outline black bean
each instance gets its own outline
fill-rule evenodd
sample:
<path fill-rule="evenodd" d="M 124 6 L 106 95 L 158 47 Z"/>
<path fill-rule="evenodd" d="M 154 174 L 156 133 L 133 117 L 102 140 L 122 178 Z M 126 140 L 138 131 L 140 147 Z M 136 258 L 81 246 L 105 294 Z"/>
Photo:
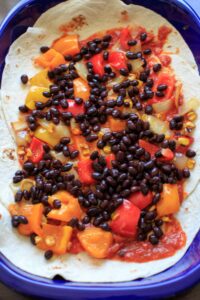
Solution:
<path fill-rule="evenodd" d="M 130 51 L 129 51 L 127 52 L 126 53 L 126 57 L 131 60 L 139 58 L 137 56 L 137 55 L 138 54 Z"/>
<path fill-rule="evenodd" d="M 87 142 L 92 142 L 98 139 L 98 136 L 95 134 L 91 134 L 87 136 L 86 139 Z"/>
<path fill-rule="evenodd" d="M 21 81 L 23 84 L 27 84 L 29 79 L 28 80 L 28 76 L 26 74 L 22 74 L 24 75 L 21 75 Z"/>
<path fill-rule="evenodd" d="M 42 53 L 46 53 L 50 48 L 47 46 L 42 46 L 41 48 L 40 46 L 40 50 Z"/>
<path fill-rule="evenodd" d="M 20 202 L 22 200 L 23 196 L 23 192 L 20 190 L 19 189 L 15 195 L 15 202 Z"/>
<path fill-rule="evenodd" d="M 90 156 L 90 159 L 93 160 L 97 159 L 99 155 L 98 151 L 93 151 Z"/>
<path fill-rule="evenodd" d="M 164 97 L 165 95 L 165 93 L 161 91 L 157 91 L 156 94 L 157 97 Z"/>
<path fill-rule="evenodd" d="M 45 250 L 44 256 L 46 260 L 50 260 L 53 256 L 53 251 L 51 250 L 47 250 L 46 252 Z"/>
<path fill-rule="evenodd" d="M 156 211 L 150 211 L 146 213 L 145 220 L 151 220 L 155 219 L 155 218 L 157 215 Z"/>
<path fill-rule="evenodd" d="M 101 140 L 100 139 L 97 143 L 97 147 L 100 149 L 103 149 L 106 145 L 106 143 Z"/>
<path fill-rule="evenodd" d="M 196 152 L 194 150 L 190 149 L 189 148 L 186 152 L 186 156 L 190 158 L 195 157 L 196 156 Z"/>
<path fill-rule="evenodd" d="M 152 245 L 157 245 L 159 243 L 159 239 L 153 234 L 152 233 L 149 237 L 149 240 Z"/>
<path fill-rule="evenodd" d="M 140 34 L 140 39 L 141 41 L 145 41 L 147 37 L 147 33 L 145 32 L 144 32 Z"/>
<path fill-rule="evenodd" d="M 105 231 L 111 231 L 111 229 L 109 225 L 107 224 L 109 223 L 103 223 L 98 226 Z"/>
<path fill-rule="evenodd" d="M 157 63 L 153 65 L 153 71 L 155 72 L 159 72 L 161 69 L 162 65 L 159 63 Z"/>
<path fill-rule="evenodd" d="M 29 111 L 28 107 L 25 105 L 21 105 L 23 106 L 19 106 L 19 111 L 23 113 L 25 113 Z"/>
<path fill-rule="evenodd" d="M 23 177 L 21 176 L 14 176 L 13 179 L 13 183 L 15 183 L 15 184 L 21 181 L 22 181 Z"/>
<path fill-rule="evenodd" d="M 158 226 L 162 226 L 164 222 L 163 221 L 162 219 L 156 219 L 155 221 L 155 225 Z"/>
<path fill-rule="evenodd" d="M 129 46 L 135 46 L 137 44 L 137 40 L 129 40 L 128 43 Z"/>
<path fill-rule="evenodd" d="M 159 238 L 163 235 L 163 232 L 161 228 L 159 227 L 154 226 L 153 229 L 153 231 L 156 237 Z"/>
<path fill-rule="evenodd" d="M 157 193 L 153 196 L 152 202 L 153 204 L 157 204 L 160 199 L 160 195 L 161 194 Z"/>
<path fill-rule="evenodd" d="M 159 86 L 158 84 L 157 90 L 160 91 L 164 91 L 169 87 L 165 84 L 160 84 Z"/>
<path fill-rule="evenodd" d="M 28 220 L 25 216 L 21 215 L 19 217 L 18 215 L 18 220 L 20 224 L 24 224 L 24 225 L 28 224 Z"/>
<path fill-rule="evenodd" d="M 15 215 L 13 215 L 11 221 L 13 227 L 16 228 L 18 227 L 20 223 L 19 220 L 19 216 Z"/>
<path fill-rule="evenodd" d="M 143 53 L 145 55 L 150 55 L 152 52 L 153 51 L 149 48 L 148 48 L 144 50 Z"/>
<path fill-rule="evenodd" d="M 139 102 L 138 101 L 135 105 L 135 107 L 138 111 L 142 110 L 142 104 Z"/>
<path fill-rule="evenodd" d="M 122 76 L 128 76 L 129 74 L 129 73 L 128 69 L 123 68 L 122 67 L 119 71 Z"/>
<path fill-rule="evenodd" d="M 75 159 L 77 156 L 78 158 L 79 152 L 78 150 L 74 150 L 74 151 L 70 153 L 70 157 L 73 159 Z"/>
<path fill-rule="evenodd" d="M 184 178 L 189 178 L 190 176 L 190 172 L 188 168 L 184 168 L 182 172 Z"/>
<path fill-rule="evenodd" d="M 73 164 L 71 163 L 66 163 L 62 168 L 62 172 L 66 172 L 72 169 Z"/>

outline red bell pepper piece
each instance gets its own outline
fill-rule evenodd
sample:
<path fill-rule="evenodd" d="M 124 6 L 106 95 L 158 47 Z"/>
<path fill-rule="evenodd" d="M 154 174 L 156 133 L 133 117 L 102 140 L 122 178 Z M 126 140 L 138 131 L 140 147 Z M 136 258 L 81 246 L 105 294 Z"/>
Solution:
<path fill-rule="evenodd" d="M 79 161 L 77 166 L 79 178 L 81 182 L 87 185 L 89 185 L 95 183 L 95 181 L 92 176 L 93 169 L 92 168 L 92 161 L 89 159 L 84 159 Z"/>
<path fill-rule="evenodd" d="M 70 99 L 67 99 L 68 104 L 68 108 L 64 108 L 61 106 L 58 107 L 58 110 L 61 112 L 70 112 L 74 115 L 72 116 L 75 116 L 79 114 L 84 114 L 84 104 L 76 104 L 74 100 Z"/>
<path fill-rule="evenodd" d="M 172 96 L 174 90 L 175 84 L 175 80 L 174 76 L 172 76 L 168 73 L 160 73 L 157 78 L 154 79 L 154 85 L 152 90 L 155 92 L 157 91 L 157 87 L 162 84 L 166 84 L 167 85 L 167 89 L 164 91 L 164 95 L 163 97 L 159 97 L 155 95 L 153 98 L 148 101 L 148 104 L 152 104 L 158 102 L 164 101 L 170 99 Z"/>
<path fill-rule="evenodd" d="M 111 228 L 113 232 L 122 236 L 129 237 L 134 237 L 137 231 L 137 227 L 140 216 L 140 209 L 134 205 L 134 204 L 127 200 L 124 200 L 123 204 L 115 211 L 113 219 L 110 224 Z"/>
<path fill-rule="evenodd" d="M 140 139 L 139 142 L 139 146 L 145 149 L 145 151 L 149 152 L 151 156 L 154 156 L 155 154 L 159 149 L 159 147 L 155 145 Z"/>
<path fill-rule="evenodd" d="M 111 66 L 117 70 L 119 70 L 123 68 L 127 68 L 126 59 L 126 57 L 124 53 L 116 51 L 112 51 L 114 52 L 110 52 L 109 55 L 108 62 Z"/>
<path fill-rule="evenodd" d="M 167 148 L 163 148 L 161 151 L 161 153 L 163 157 L 160 158 L 161 161 L 169 161 L 173 160 L 174 156 L 174 153 L 170 150 L 172 149 Z"/>
<path fill-rule="evenodd" d="M 95 73 L 101 76 L 103 76 L 104 72 L 104 64 L 103 57 L 101 53 L 94 55 L 90 60 L 90 61 L 93 65 L 93 69 Z"/>
<path fill-rule="evenodd" d="M 153 196 L 151 192 L 150 191 L 147 195 L 143 195 L 139 190 L 138 192 L 134 193 L 129 196 L 128 200 L 140 209 L 142 210 L 143 209 L 149 205 L 151 204 Z"/>
<path fill-rule="evenodd" d="M 128 41 L 131 40 L 132 36 L 131 38 L 131 34 L 129 28 L 125 28 L 121 30 L 119 38 L 120 44 L 122 49 L 125 50 L 127 50 L 131 47 L 128 45 Z"/>
<path fill-rule="evenodd" d="M 43 145 L 45 144 L 38 139 L 34 137 L 33 138 L 30 145 L 30 149 L 32 153 L 32 157 L 31 155 L 30 160 L 34 163 L 39 163 L 42 158 L 44 154 L 44 152 Z"/>
<path fill-rule="evenodd" d="M 112 161 L 115 160 L 115 155 L 113 154 L 109 154 L 111 155 L 106 156 L 106 160 L 107 166 L 108 168 L 112 168 Z"/>

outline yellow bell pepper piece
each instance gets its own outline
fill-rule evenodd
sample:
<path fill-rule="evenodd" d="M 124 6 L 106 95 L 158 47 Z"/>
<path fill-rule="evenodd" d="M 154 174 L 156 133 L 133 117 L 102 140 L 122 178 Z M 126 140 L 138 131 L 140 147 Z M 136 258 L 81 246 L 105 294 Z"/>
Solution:
<path fill-rule="evenodd" d="M 78 78 L 73 81 L 74 89 L 74 96 L 80 98 L 81 98 L 85 101 L 89 99 L 90 93 L 90 88 L 88 84 L 85 80 L 81 78 Z"/>
<path fill-rule="evenodd" d="M 112 244 L 113 239 L 112 237 L 112 233 L 110 232 L 103 231 L 102 229 L 94 227 L 88 227 L 83 231 L 78 233 L 78 238 L 82 246 L 85 250 L 87 252 L 93 257 L 98 258 L 104 258 L 107 256 L 108 252 L 109 249 Z"/>
<path fill-rule="evenodd" d="M 53 83 L 49 80 L 48 75 L 48 71 L 49 70 L 45 69 L 41 71 L 31 78 L 30 81 L 31 86 L 34 86 L 47 87 L 47 88 Z"/>
<path fill-rule="evenodd" d="M 25 100 L 25 104 L 28 108 L 32 110 L 35 109 L 35 104 L 36 102 L 40 102 L 44 103 L 48 101 L 48 98 L 47 98 L 43 96 L 43 92 L 48 91 L 50 90 L 47 87 L 31 86 L 30 90 Z"/>
<path fill-rule="evenodd" d="M 163 216 L 171 214 L 173 214 L 179 211 L 180 205 L 179 195 L 178 190 L 178 185 L 174 184 L 164 184 L 163 187 L 163 191 L 161 195 L 161 198 L 157 205 L 157 210 L 158 216 Z"/>

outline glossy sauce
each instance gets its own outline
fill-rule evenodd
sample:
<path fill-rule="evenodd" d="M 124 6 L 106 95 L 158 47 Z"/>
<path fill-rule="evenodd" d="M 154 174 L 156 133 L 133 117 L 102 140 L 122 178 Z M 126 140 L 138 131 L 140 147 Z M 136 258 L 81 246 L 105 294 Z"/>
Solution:
<path fill-rule="evenodd" d="M 186 236 L 179 223 L 177 220 L 173 219 L 172 222 L 166 223 L 165 228 L 165 232 L 164 236 L 160 240 L 158 245 L 153 245 L 147 241 L 143 242 L 135 241 L 126 243 L 122 246 L 120 251 L 118 252 L 120 255 L 116 254 L 112 257 L 115 259 L 132 262 L 146 262 L 166 258 L 172 256 L 180 249 L 185 245 L 186 241 Z"/>

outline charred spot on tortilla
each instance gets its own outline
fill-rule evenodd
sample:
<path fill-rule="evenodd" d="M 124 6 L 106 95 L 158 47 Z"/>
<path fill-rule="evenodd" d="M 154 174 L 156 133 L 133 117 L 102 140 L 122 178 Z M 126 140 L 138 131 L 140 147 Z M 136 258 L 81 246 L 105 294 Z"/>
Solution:
<path fill-rule="evenodd" d="M 3 150 L 3 158 L 7 158 L 6 157 L 10 159 L 11 160 L 15 160 L 16 159 L 15 156 L 15 149 L 9 148 L 7 148 Z"/>
<path fill-rule="evenodd" d="M 129 19 L 129 15 L 127 10 L 123 10 L 121 13 L 121 20 L 124 21 L 128 21 Z"/>
<path fill-rule="evenodd" d="M 85 16 L 81 15 L 77 15 L 79 16 L 73 17 L 71 21 L 65 24 L 60 25 L 59 30 L 62 32 L 66 32 L 64 33 L 71 32 L 82 29 L 84 26 L 88 25 L 87 21 Z"/>

